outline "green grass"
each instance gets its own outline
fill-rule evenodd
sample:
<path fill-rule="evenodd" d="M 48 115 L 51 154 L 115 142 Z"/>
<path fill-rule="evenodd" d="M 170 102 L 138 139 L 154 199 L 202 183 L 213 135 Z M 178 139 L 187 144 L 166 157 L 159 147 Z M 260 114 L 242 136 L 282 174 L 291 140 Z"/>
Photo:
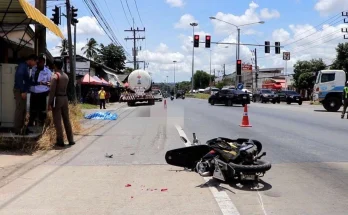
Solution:
<path fill-rule="evenodd" d="M 96 105 L 84 103 L 82 104 L 80 104 L 82 110 L 83 109 L 96 109 L 99 107 Z"/>
<path fill-rule="evenodd" d="M 199 99 L 203 99 L 207 100 L 210 96 L 210 94 L 199 93 L 197 94 L 186 94 L 186 97 L 195 98 Z"/>

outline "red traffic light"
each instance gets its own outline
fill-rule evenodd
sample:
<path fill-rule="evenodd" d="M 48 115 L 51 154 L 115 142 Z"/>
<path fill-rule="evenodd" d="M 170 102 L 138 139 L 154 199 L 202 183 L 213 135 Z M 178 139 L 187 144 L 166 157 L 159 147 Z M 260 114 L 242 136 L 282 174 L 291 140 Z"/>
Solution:
<path fill-rule="evenodd" d="M 206 36 L 206 40 L 210 40 L 212 38 L 210 36 Z"/>
<path fill-rule="evenodd" d="M 199 39 L 199 35 L 195 35 L 195 38 L 196 40 Z"/>
<path fill-rule="evenodd" d="M 241 64 L 241 60 L 237 60 L 237 64 L 240 65 Z"/>

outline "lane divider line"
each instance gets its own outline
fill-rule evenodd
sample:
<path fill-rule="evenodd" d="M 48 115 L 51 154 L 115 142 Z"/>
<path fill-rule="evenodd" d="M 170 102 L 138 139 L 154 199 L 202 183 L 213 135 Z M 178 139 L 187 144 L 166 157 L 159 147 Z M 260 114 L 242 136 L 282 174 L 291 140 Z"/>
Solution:
<path fill-rule="evenodd" d="M 225 191 L 218 191 L 218 189 L 217 188 L 213 186 L 209 186 L 209 188 L 223 215 L 240 215 L 240 214 L 236 207 Z M 185 144 L 186 147 L 191 146 L 191 143 L 187 137 L 187 136 L 184 131 L 179 125 L 175 125 L 175 127 L 177 130 L 180 136 L 181 136 L 187 139 L 187 141 Z M 207 182 L 211 179 L 213 178 L 211 177 L 203 177 L 203 179 Z"/>

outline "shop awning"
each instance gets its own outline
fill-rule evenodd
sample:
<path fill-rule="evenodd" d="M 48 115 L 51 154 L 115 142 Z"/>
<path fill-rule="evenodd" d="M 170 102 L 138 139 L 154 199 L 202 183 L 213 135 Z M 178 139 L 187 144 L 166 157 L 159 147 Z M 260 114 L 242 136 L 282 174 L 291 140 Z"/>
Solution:
<path fill-rule="evenodd" d="M 102 85 L 102 82 L 90 76 L 88 75 L 90 74 L 86 74 L 83 78 L 80 79 L 80 83 L 83 84 L 98 85 Z"/>
<path fill-rule="evenodd" d="M 17 25 L 30 24 L 40 24 L 47 28 L 53 33 L 59 37 L 63 39 L 64 37 L 61 31 L 58 26 L 53 23 L 48 17 L 44 15 L 37 9 L 25 0 L 0 0 L 0 18 L 2 25 L 13 26 L 13 30 Z"/>
<path fill-rule="evenodd" d="M 119 77 L 115 74 L 104 69 L 102 70 L 110 76 L 114 78 L 109 78 L 109 81 L 113 84 L 111 85 L 117 86 L 117 82 L 119 85 L 119 86 L 123 86 L 123 84 L 119 79 Z"/>

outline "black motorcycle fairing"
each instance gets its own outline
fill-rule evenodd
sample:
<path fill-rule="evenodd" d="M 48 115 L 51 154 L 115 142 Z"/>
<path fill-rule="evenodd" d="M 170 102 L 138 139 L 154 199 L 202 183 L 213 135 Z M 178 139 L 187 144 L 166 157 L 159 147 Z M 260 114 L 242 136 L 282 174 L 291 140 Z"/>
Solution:
<path fill-rule="evenodd" d="M 198 145 L 196 146 L 192 146 L 175 149 L 167 151 L 165 155 L 165 159 L 167 163 L 174 166 L 190 168 L 191 169 L 196 167 L 197 162 L 201 160 L 208 152 L 212 150 L 212 148 L 206 145 Z"/>

